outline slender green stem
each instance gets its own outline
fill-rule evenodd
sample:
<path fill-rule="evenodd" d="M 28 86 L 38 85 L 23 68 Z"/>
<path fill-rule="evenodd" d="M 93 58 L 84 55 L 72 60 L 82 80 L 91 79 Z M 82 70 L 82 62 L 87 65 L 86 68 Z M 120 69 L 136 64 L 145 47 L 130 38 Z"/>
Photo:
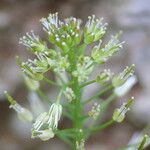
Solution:
<path fill-rule="evenodd" d="M 60 86 L 58 84 L 51 80 L 45 77 L 43 77 L 43 80 L 49 84 L 49 85 L 53 85 Z"/>
<path fill-rule="evenodd" d="M 74 144 L 74 146 L 76 141 L 80 141 L 81 139 L 79 132 L 80 129 L 82 129 L 82 122 L 81 115 L 82 117 L 81 112 L 82 108 L 80 107 L 82 106 L 81 103 L 81 93 L 80 86 L 78 80 L 78 78 L 73 76 L 72 73 L 74 71 L 77 69 L 77 56 L 78 58 L 76 51 L 73 49 L 69 51 L 69 55 L 70 69 L 70 74 L 71 80 L 72 82 L 71 87 L 75 95 L 75 99 L 72 102 L 73 107 L 74 105 L 73 110 L 73 128 L 77 129 L 76 132 L 76 133 Z"/>
<path fill-rule="evenodd" d="M 108 86 L 100 91 L 100 92 L 97 93 L 88 99 L 83 102 L 83 104 L 89 103 L 89 102 L 98 97 L 102 95 L 109 90 L 113 89 L 113 87 L 114 86 L 110 85 Z"/>
<path fill-rule="evenodd" d="M 89 129 L 91 133 L 92 132 L 95 132 L 100 131 L 110 126 L 114 123 L 116 122 L 112 119 L 110 120 L 105 123 L 101 125 L 99 125 L 95 127 L 93 127 Z"/>
<path fill-rule="evenodd" d="M 80 84 L 80 88 L 82 88 L 96 82 L 96 80 L 93 80 L 86 82 L 81 85 Z"/>

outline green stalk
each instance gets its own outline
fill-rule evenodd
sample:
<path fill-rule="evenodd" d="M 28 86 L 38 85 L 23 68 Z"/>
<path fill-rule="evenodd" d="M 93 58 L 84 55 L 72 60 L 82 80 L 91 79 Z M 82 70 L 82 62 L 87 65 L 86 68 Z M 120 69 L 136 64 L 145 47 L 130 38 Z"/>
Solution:
<path fill-rule="evenodd" d="M 49 84 L 50 85 L 60 86 L 58 84 L 51 80 L 45 77 L 43 77 L 43 80 Z"/>
<path fill-rule="evenodd" d="M 78 80 L 78 78 L 73 76 L 72 73 L 72 72 L 76 70 L 77 68 L 76 63 L 77 65 L 77 56 L 74 50 L 70 50 L 69 53 L 70 70 L 70 72 L 71 79 L 70 79 L 72 82 L 71 87 L 74 92 L 75 95 L 75 99 L 72 101 L 73 107 L 74 105 L 73 109 L 74 107 L 73 112 L 73 128 L 77 129 L 76 131 L 76 135 L 75 140 L 74 142 L 82 140 L 80 139 L 79 130 L 82 129 L 82 125 L 81 112 L 81 93 L 80 86 Z"/>
<path fill-rule="evenodd" d="M 95 127 L 89 129 L 91 132 L 95 132 L 100 131 L 110 126 L 114 123 L 116 122 L 112 119 L 110 120 L 105 123 L 101 125 L 99 125 Z"/>
<path fill-rule="evenodd" d="M 80 84 L 80 88 L 82 88 L 96 82 L 96 80 L 93 80 L 86 82 L 81 85 Z"/>

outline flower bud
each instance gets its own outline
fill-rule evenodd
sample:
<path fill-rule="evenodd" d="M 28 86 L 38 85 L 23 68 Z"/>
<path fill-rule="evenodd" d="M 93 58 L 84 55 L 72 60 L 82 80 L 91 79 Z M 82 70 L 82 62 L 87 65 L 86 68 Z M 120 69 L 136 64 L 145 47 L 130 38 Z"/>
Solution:
<path fill-rule="evenodd" d="M 70 103 L 74 98 L 75 100 L 75 95 L 72 89 L 68 87 L 67 87 L 64 92 L 63 92 L 65 96 L 68 100 Z"/>
<path fill-rule="evenodd" d="M 116 36 L 112 36 L 111 40 L 107 43 L 109 44 L 106 44 L 104 48 L 100 48 L 102 41 L 100 41 L 100 42 L 98 45 L 94 46 L 93 50 L 92 48 L 92 57 L 95 62 L 100 64 L 104 63 L 112 57 L 114 53 L 115 54 L 118 50 L 119 52 L 120 47 L 121 49 L 122 47 L 123 42 L 120 42 L 118 39 L 118 33 Z"/>
<path fill-rule="evenodd" d="M 112 72 L 108 69 L 107 71 L 106 69 L 100 73 L 96 78 L 96 82 L 101 83 L 99 84 L 104 84 L 110 80 L 112 78 L 113 74 L 114 73 L 110 73 Z"/>
<path fill-rule="evenodd" d="M 47 48 L 44 42 L 41 41 L 38 36 L 35 35 L 33 31 L 31 31 L 31 34 L 27 33 L 26 32 L 26 36 L 24 36 L 21 38 L 20 39 L 19 43 L 24 45 L 31 49 L 31 51 L 35 52 L 33 53 L 37 52 L 41 52 L 45 50 Z"/>
<path fill-rule="evenodd" d="M 102 21 L 104 19 L 95 19 L 95 15 L 91 16 L 93 17 L 89 16 L 88 19 L 89 19 L 86 24 L 85 26 L 84 33 L 84 43 L 89 44 L 98 40 L 100 40 L 105 33 L 106 31 L 106 25 L 108 24 L 103 24 Z"/>
<path fill-rule="evenodd" d="M 125 82 L 129 77 L 133 75 L 135 67 L 134 63 L 133 65 L 129 66 L 131 67 L 128 66 L 124 69 L 125 70 L 118 75 L 115 75 L 112 80 L 112 83 L 114 87 L 116 87 L 120 86 L 125 83 Z"/>
<path fill-rule="evenodd" d="M 134 98 L 133 97 L 130 99 L 119 108 L 115 109 L 114 113 L 113 114 L 113 120 L 119 123 L 123 121 L 125 117 L 125 114 L 128 113 L 126 112 L 130 110 L 130 106 L 132 105 Z"/>

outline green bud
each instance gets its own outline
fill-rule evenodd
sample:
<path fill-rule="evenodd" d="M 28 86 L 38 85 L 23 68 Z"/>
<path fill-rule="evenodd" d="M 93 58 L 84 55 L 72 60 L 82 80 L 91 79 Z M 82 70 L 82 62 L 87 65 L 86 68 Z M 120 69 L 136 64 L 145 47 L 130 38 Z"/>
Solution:
<path fill-rule="evenodd" d="M 37 53 L 45 51 L 47 48 L 44 42 L 41 41 L 37 35 L 36 36 L 32 30 L 30 34 L 28 33 L 27 32 L 25 37 L 24 35 L 22 38 L 21 37 L 19 43 L 24 45 L 28 47 L 31 51 L 35 53 L 35 52 L 39 52 Z"/>
<path fill-rule="evenodd" d="M 102 24 L 102 20 L 104 19 L 95 19 L 95 15 L 91 16 L 93 17 L 89 16 L 88 18 L 88 21 L 87 22 L 84 29 L 84 43 L 89 44 L 96 41 L 100 40 L 105 33 L 106 31 L 106 25 L 108 24 Z"/>
<path fill-rule="evenodd" d="M 130 106 L 132 105 L 134 98 L 133 97 L 130 99 L 119 108 L 115 109 L 114 113 L 113 114 L 113 120 L 119 123 L 123 121 L 125 117 L 125 114 L 128 113 L 126 112 L 130 110 Z"/>
<path fill-rule="evenodd" d="M 112 83 L 114 87 L 117 87 L 123 85 L 128 78 L 133 75 L 135 67 L 134 63 L 133 66 L 132 64 L 129 68 L 128 66 L 124 69 L 125 70 L 118 75 L 115 75 L 112 80 Z"/>

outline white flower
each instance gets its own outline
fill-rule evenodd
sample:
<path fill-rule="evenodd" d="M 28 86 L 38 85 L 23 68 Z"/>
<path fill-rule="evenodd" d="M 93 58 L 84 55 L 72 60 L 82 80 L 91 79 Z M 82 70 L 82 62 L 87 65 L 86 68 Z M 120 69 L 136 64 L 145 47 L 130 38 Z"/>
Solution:
<path fill-rule="evenodd" d="M 62 106 L 58 103 L 53 103 L 50 107 L 48 114 L 48 121 L 47 122 L 50 128 L 51 127 L 52 129 L 56 129 L 58 127 L 58 123 L 62 114 Z"/>
<path fill-rule="evenodd" d="M 62 112 L 62 107 L 61 105 L 57 103 L 53 103 L 50 107 L 48 114 L 47 112 L 45 112 L 40 114 L 37 118 L 34 124 L 33 123 L 32 132 L 32 138 L 39 138 L 44 141 L 49 140 L 49 139 L 54 137 L 54 130 L 57 129 L 58 125 L 58 120 L 59 122 Z"/>
<path fill-rule="evenodd" d="M 47 124 L 48 116 L 49 115 L 45 112 L 44 112 L 40 114 L 37 118 L 34 124 L 33 123 L 33 128 L 35 131 L 39 131 L 44 124 Z"/>
<path fill-rule="evenodd" d="M 49 129 L 45 130 L 38 131 L 38 136 L 42 141 L 46 141 L 54 137 L 54 133 L 50 127 Z"/>
<path fill-rule="evenodd" d="M 48 122 L 47 124 L 48 119 L 48 115 L 45 111 L 44 113 L 41 113 L 37 118 L 34 124 L 33 123 L 32 132 L 32 138 L 39 138 L 44 141 L 50 140 L 49 139 L 54 137 L 54 133 L 52 129 L 53 128 L 48 127 Z"/>
<path fill-rule="evenodd" d="M 134 98 L 133 97 L 130 99 L 125 103 L 122 103 L 124 104 L 120 107 L 122 108 L 119 108 L 115 109 L 114 113 L 113 114 L 113 120 L 120 123 L 121 122 L 124 120 L 125 116 L 126 113 L 128 113 L 126 112 L 130 110 L 130 106 L 132 105 Z"/>
<path fill-rule="evenodd" d="M 137 79 L 136 76 L 132 76 L 128 78 L 126 82 L 122 85 L 118 87 L 117 86 L 114 90 L 114 92 L 118 97 L 122 97 L 123 96 L 130 91 L 133 86 L 137 83 Z"/>

